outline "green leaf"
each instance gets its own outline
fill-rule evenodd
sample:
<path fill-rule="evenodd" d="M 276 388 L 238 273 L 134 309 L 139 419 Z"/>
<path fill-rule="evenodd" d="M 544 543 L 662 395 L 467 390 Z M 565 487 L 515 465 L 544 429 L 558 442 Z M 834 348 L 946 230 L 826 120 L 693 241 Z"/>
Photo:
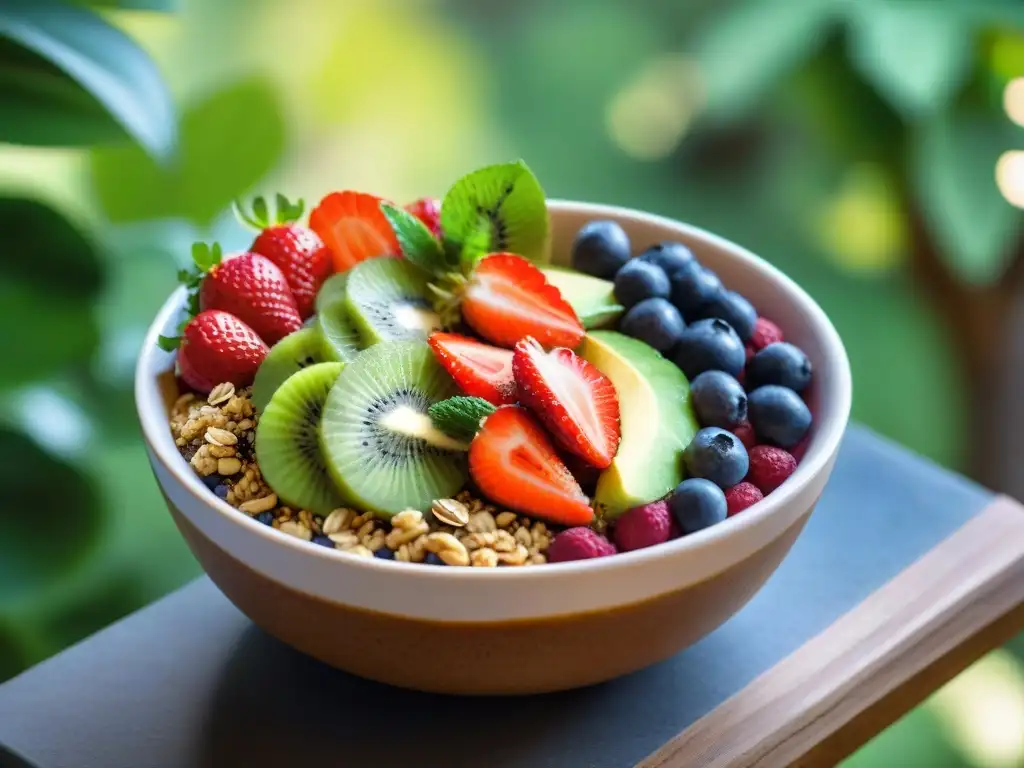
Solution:
<path fill-rule="evenodd" d="M 973 61 L 973 39 L 962 18 L 951 7 L 926 3 L 897 3 L 884 0 L 860 0 L 849 4 L 850 58 L 852 63 L 892 106 L 907 118 L 913 120 L 942 110 L 962 86 L 970 74 Z"/>
<path fill-rule="evenodd" d="M 297 221 L 302 215 L 305 209 L 305 203 L 301 198 L 292 203 L 287 197 L 280 193 L 275 194 L 275 203 L 276 207 L 275 216 L 275 222 L 278 224 L 285 224 Z"/>
<path fill-rule="evenodd" d="M 996 184 L 995 168 L 1001 154 L 1022 141 L 1023 134 L 1008 121 L 982 112 L 966 111 L 952 115 L 943 115 L 927 122 L 911 137 L 910 172 L 926 220 L 946 264 L 960 279 L 973 283 L 990 283 L 999 279 L 1011 260 L 1015 244 L 1019 236 L 1022 217 L 1002 196 Z"/>
<path fill-rule="evenodd" d="M 482 421 L 496 410 L 495 406 L 480 397 L 455 396 L 435 403 L 429 408 L 428 413 L 434 426 L 450 437 L 462 441 L 470 441 L 479 429 Z"/>
<path fill-rule="evenodd" d="M 222 261 L 222 249 L 218 242 L 212 245 L 202 242 L 193 243 L 192 250 L 192 259 L 201 272 L 207 272 Z"/>
<path fill-rule="evenodd" d="M 92 178 L 101 206 L 115 223 L 179 217 L 204 227 L 210 226 L 229 205 L 248 191 L 274 167 L 285 147 L 285 125 L 278 97 L 272 86 L 262 78 L 249 78 L 223 88 L 188 108 L 182 118 L 178 162 L 170 168 L 161 168 L 134 147 L 103 148 L 94 150 L 91 158 Z"/>
<path fill-rule="evenodd" d="M 448 265 L 440 243 L 421 220 L 409 212 L 386 203 L 381 203 L 381 209 L 395 233 L 403 255 L 408 261 L 431 275 L 438 275 L 444 272 Z"/>
<path fill-rule="evenodd" d="M 132 39 L 91 11 L 54 0 L 6 0 L 0 8 L 0 38 L 9 42 L 0 47 L 0 139 L 16 143 L 79 144 L 130 136 L 155 157 L 165 158 L 170 155 L 175 143 L 174 110 L 170 95 L 152 60 Z M 96 103 L 113 119 L 104 119 Z"/>
<path fill-rule="evenodd" d="M 182 340 L 180 336 L 171 337 L 160 335 L 158 338 L 158 347 L 164 351 L 171 352 L 178 349 Z"/>
<path fill-rule="evenodd" d="M 445 237 L 445 252 L 459 254 L 464 270 L 468 271 L 479 257 L 491 252 L 510 251 L 537 262 L 546 263 L 550 258 L 550 225 L 544 192 L 537 178 L 522 161 L 482 168 L 459 179 L 445 195 L 441 210 L 441 227 Z"/>

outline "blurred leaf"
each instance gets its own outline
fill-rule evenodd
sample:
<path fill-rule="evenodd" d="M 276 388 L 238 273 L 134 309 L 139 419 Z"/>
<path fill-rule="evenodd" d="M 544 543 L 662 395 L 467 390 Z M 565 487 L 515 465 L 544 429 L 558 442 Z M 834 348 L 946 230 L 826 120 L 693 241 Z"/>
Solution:
<path fill-rule="evenodd" d="M 169 93 L 151 59 L 132 39 L 91 11 L 54 0 L 6 0 L 0 8 L 0 37 L 12 41 L 0 47 L 0 138 L 17 143 L 87 143 L 128 134 L 155 157 L 169 156 L 174 144 L 174 111 Z M 104 133 L 103 122 L 81 88 L 114 118 Z M 46 64 L 16 51 L 19 47 L 45 59 Z M 60 122 L 47 123 L 53 117 Z"/>
<path fill-rule="evenodd" d="M 41 643 L 28 628 L 24 622 L 0 618 L 0 683 L 18 674 L 38 659 L 41 655 Z M 4 760 L 5 756 L 0 746 L 0 765 L 7 766 Z"/>
<path fill-rule="evenodd" d="M 78 4 L 101 8 L 107 8 L 121 10 L 130 10 L 164 12 L 173 12 L 179 10 L 180 0 L 72 0 Z"/>
<path fill-rule="evenodd" d="M 971 70 L 973 51 L 972 35 L 955 9 L 932 3 L 896 3 L 889 0 L 859 0 L 846 6 L 850 9 L 850 58 L 853 64 L 896 109 L 910 120 L 941 110 L 964 83 Z"/>
<path fill-rule="evenodd" d="M 996 116 L 974 111 L 964 111 L 927 121 L 911 139 L 910 172 L 924 214 L 947 266 L 961 279 L 975 283 L 985 283 L 998 280 L 1008 265 L 1014 243 L 1020 232 L 1021 214 L 1003 198 L 996 184 L 995 169 L 999 156 L 1024 137 L 1009 121 Z"/>
<path fill-rule="evenodd" d="M 180 216 L 202 226 L 209 226 L 231 202 L 245 193 L 271 170 L 285 149 L 285 125 L 278 97 L 272 86 L 262 78 L 250 78 L 225 87 L 187 109 L 181 121 L 178 162 L 173 167 L 161 168 L 137 148 L 130 146 L 95 149 L 92 154 L 93 179 L 102 207 L 114 222 L 124 222 Z"/>
<path fill-rule="evenodd" d="M 0 604 L 28 599 L 33 592 L 50 586 L 60 578 L 65 577 L 93 551 L 102 530 L 102 512 L 97 495 L 88 480 L 70 465 L 54 458 L 25 436 L 6 427 L 0 427 L 0 485 L 4 490 L 5 502 L 0 512 Z"/>
<path fill-rule="evenodd" d="M 740 0 L 719 12 L 715 20 L 697 35 L 692 50 L 704 78 L 704 89 L 708 98 L 707 110 L 714 116 L 733 117 L 754 105 L 782 77 L 812 55 L 825 41 L 835 16 L 833 0 Z"/>

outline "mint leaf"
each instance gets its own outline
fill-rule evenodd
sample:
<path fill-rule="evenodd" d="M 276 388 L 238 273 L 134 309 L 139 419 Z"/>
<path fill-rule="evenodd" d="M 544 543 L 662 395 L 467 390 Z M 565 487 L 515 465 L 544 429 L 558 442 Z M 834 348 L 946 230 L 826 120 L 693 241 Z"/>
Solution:
<path fill-rule="evenodd" d="M 535 262 L 546 263 L 550 258 L 550 222 L 543 190 L 537 178 L 521 160 L 511 163 L 489 166 L 470 173 L 457 181 L 442 200 L 441 227 L 445 237 L 445 250 L 451 254 L 457 254 L 464 269 L 469 271 L 484 254 L 507 251 L 518 254 Z"/>
<path fill-rule="evenodd" d="M 179 346 L 181 341 L 181 337 L 169 337 L 161 335 L 158 338 L 158 346 L 163 350 L 168 352 L 176 350 Z"/>
<path fill-rule="evenodd" d="M 462 396 L 456 396 L 435 403 L 428 409 L 428 414 L 435 427 L 456 440 L 470 441 L 479 429 L 482 421 L 496 410 L 495 406 L 482 398 Z"/>
<path fill-rule="evenodd" d="M 405 259 L 430 275 L 440 275 L 447 271 L 448 264 L 440 243 L 421 220 L 409 212 L 386 203 L 381 203 L 380 208 L 394 231 Z"/>

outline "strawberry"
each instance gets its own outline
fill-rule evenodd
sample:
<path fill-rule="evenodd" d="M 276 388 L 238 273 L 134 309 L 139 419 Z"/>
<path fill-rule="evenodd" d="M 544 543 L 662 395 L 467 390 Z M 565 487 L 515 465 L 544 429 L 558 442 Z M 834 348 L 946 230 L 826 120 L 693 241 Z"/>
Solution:
<path fill-rule="evenodd" d="M 309 224 L 331 251 L 335 270 L 339 272 L 345 271 L 359 262 L 374 257 L 386 255 L 399 256 L 401 252 L 395 233 L 380 208 L 380 204 L 385 201 L 373 195 L 351 191 L 329 193 L 310 214 Z"/>
<path fill-rule="evenodd" d="M 428 342 L 438 360 L 467 395 L 479 397 L 495 405 L 512 404 L 517 400 L 512 368 L 513 352 L 488 345 L 468 337 L 452 333 L 435 332 L 429 337 Z"/>
<path fill-rule="evenodd" d="M 206 310 L 193 317 L 184 328 L 182 337 L 174 338 L 160 337 L 160 346 L 167 350 L 178 348 L 178 365 L 181 378 L 192 388 L 205 394 L 221 383 L 230 382 L 239 387 L 249 385 L 269 350 L 253 329 L 230 313 L 218 310 Z"/>
<path fill-rule="evenodd" d="M 567 348 L 557 348 L 548 353 L 531 337 L 517 343 L 513 357 L 513 371 L 520 401 L 538 416 L 561 446 L 599 469 L 607 468 L 615 457 L 620 437 L 619 401 L 614 386 L 596 367 Z"/>
<path fill-rule="evenodd" d="M 589 525 L 594 518 L 594 512 L 575 479 L 558 457 L 543 429 L 526 410 L 517 406 L 502 406 L 484 420 L 483 424 L 470 445 L 469 464 L 471 477 L 484 495 L 497 504 L 555 524 L 568 525 Z"/>
<path fill-rule="evenodd" d="M 441 204 L 438 199 L 429 197 L 424 197 L 405 206 L 405 210 L 417 217 L 433 233 L 436 238 L 441 236 L 440 216 L 441 214 Z"/>
<path fill-rule="evenodd" d="M 582 341 L 585 332 L 573 308 L 565 301 L 556 287 L 548 283 L 543 273 L 529 261 L 515 254 L 501 253 L 486 256 L 475 267 L 465 287 L 461 301 L 462 316 L 475 331 L 492 343 L 510 348 L 526 336 L 532 336 L 546 347 L 559 346 L 574 348 Z"/>

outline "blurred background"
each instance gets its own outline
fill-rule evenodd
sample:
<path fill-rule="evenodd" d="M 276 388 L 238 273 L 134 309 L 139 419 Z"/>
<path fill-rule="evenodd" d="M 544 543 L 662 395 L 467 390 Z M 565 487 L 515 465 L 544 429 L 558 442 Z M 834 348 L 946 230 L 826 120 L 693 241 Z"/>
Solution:
<path fill-rule="evenodd" d="M 0 0 L 0 345 L 7 360 L 0 374 L 0 681 L 195 577 L 199 572 L 163 508 L 136 430 L 130 379 L 144 330 L 196 239 L 218 239 L 229 249 L 248 244 L 227 208 L 242 193 L 281 191 L 313 202 L 332 188 L 360 188 L 401 201 L 443 192 L 454 177 L 483 164 L 523 157 L 550 195 L 644 208 L 715 230 L 765 256 L 803 284 L 831 315 L 848 345 L 856 382 L 854 418 L 948 467 L 1024 499 L 1024 478 L 1013 458 L 1024 455 L 1024 266 L 1024 4 L 1016 0 L 520 0 L 346 0 Z M 853 765 L 1024 766 L 1024 637 L 970 669 L 850 760 Z"/>

